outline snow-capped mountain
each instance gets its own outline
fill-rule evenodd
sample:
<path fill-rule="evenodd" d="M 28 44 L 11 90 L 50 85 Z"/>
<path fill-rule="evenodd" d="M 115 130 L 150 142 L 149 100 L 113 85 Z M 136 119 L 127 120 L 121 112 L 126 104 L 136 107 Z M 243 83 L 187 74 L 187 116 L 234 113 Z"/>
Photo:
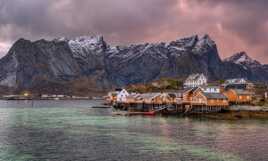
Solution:
<path fill-rule="evenodd" d="M 268 82 L 267 81 L 268 73 L 268 69 L 266 66 L 268 65 L 263 65 L 259 62 L 255 60 L 248 56 L 249 55 L 245 52 L 239 52 L 230 57 L 225 59 L 224 62 L 227 62 L 236 64 L 241 67 L 245 69 L 249 73 L 250 77 L 254 78 L 256 80 L 260 80 Z"/>
<path fill-rule="evenodd" d="M 71 92 L 73 87 L 83 90 L 88 88 L 93 89 L 107 89 L 118 86 L 124 86 L 130 84 L 147 82 L 164 77 L 186 77 L 190 74 L 195 73 L 203 73 L 211 79 L 223 79 L 237 77 L 245 77 L 251 80 L 255 80 L 268 81 L 268 75 L 263 68 L 250 69 L 254 66 L 258 66 L 258 63 L 243 54 L 237 55 L 224 61 L 221 60 L 218 53 L 216 44 L 208 35 L 202 36 L 195 35 L 193 36 L 184 38 L 169 42 L 157 43 L 149 43 L 124 46 L 112 46 L 105 42 L 104 38 L 100 36 L 77 37 L 72 39 L 62 38 L 56 39 L 51 41 L 41 40 L 33 42 L 23 39 L 18 40 L 12 47 L 5 57 L 0 60 L 0 85 L 9 86 L 20 90 L 27 89 L 40 89 L 47 90 L 47 87 L 55 87 L 50 90 L 60 90 L 69 88 Z M 62 88 L 56 88 L 59 84 Z"/>
<path fill-rule="evenodd" d="M 240 65 L 241 65 L 247 68 L 248 66 L 249 68 L 260 67 L 261 65 L 261 63 L 249 57 L 246 52 L 241 52 L 237 53 L 230 57 L 225 59 L 225 61 L 234 63 Z"/>
<path fill-rule="evenodd" d="M 69 40 L 65 40 L 63 41 L 68 41 L 69 46 L 73 53 L 78 54 L 76 55 L 87 56 L 92 51 L 96 51 L 92 54 L 96 54 L 96 55 L 103 52 L 106 48 L 106 45 L 104 41 L 102 36 L 90 36 L 88 37 L 84 36 L 82 37 L 78 37 L 74 39 Z"/>

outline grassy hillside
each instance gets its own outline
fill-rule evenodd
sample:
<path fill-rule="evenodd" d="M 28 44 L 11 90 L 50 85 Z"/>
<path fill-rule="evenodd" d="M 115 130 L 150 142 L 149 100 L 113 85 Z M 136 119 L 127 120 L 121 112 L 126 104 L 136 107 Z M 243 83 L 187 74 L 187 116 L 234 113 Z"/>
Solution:
<path fill-rule="evenodd" d="M 177 90 L 182 89 L 183 85 L 183 81 L 182 79 L 170 78 L 162 78 L 160 79 L 149 83 L 143 84 L 139 84 L 131 85 L 127 86 L 127 90 L 131 92 L 137 92 L 141 93 L 150 92 L 158 92 L 170 90 Z"/>

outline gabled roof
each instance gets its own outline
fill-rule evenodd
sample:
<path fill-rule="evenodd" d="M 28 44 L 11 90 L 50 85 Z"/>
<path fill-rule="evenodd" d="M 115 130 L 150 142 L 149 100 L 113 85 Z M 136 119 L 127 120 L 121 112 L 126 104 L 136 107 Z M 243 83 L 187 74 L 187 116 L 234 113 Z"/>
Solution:
<path fill-rule="evenodd" d="M 160 93 L 143 93 L 145 94 L 140 94 L 142 95 L 138 96 L 144 99 L 152 99 L 162 94 Z"/>
<path fill-rule="evenodd" d="M 189 81 L 195 81 L 201 78 L 201 77 L 205 77 L 204 74 L 198 74 L 200 73 L 196 74 L 193 74 L 189 75 L 187 79 L 186 78 L 186 82 Z"/>
<path fill-rule="evenodd" d="M 126 89 L 123 89 L 117 93 L 120 94 L 124 93 L 129 94 L 127 90 Z"/>
<path fill-rule="evenodd" d="M 184 90 L 183 94 L 184 93 L 194 92 L 198 89 L 202 90 L 201 89 L 200 87 L 194 87 L 192 88 L 188 88 L 184 89 Z"/>

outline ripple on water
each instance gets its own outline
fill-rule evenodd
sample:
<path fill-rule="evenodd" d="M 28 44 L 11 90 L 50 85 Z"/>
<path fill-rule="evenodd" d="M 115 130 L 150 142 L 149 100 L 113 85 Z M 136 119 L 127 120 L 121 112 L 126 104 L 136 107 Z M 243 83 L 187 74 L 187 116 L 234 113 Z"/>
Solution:
<path fill-rule="evenodd" d="M 0 160 L 88 160 L 125 160 L 134 161 L 138 160 L 145 161 L 152 160 L 156 161 L 165 160 L 169 161 L 180 160 L 202 160 L 229 161 L 252 160 L 267 160 L 268 156 L 265 156 L 268 145 L 262 143 L 268 141 L 267 121 L 261 121 L 257 120 L 232 122 L 171 117 L 167 118 L 161 117 L 112 117 L 109 110 L 97 109 L 91 109 L 82 107 L 74 108 L 44 108 L 0 108 Z"/>

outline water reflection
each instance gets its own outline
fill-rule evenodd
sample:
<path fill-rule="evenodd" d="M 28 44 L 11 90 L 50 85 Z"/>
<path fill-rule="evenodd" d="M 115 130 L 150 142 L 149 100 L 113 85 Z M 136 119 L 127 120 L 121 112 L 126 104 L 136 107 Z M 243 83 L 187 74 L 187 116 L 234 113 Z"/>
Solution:
<path fill-rule="evenodd" d="M 29 107 L 29 102 L 1 102 L 0 115 L 0 160 L 34 160 L 38 161 L 43 160 L 84 160 L 125 160 L 133 161 L 164 160 L 170 161 L 179 160 L 229 160 L 268 160 L 266 153 L 267 149 L 268 134 L 267 121 L 263 120 L 257 120 L 225 121 L 187 118 L 165 117 L 117 117 L 111 116 L 111 110 L 90 108 L 90 106 L 101 102 L 84 101 L 80 102 L 73 101 L 39 101 L 35 101 L 33 107 Z"/>

